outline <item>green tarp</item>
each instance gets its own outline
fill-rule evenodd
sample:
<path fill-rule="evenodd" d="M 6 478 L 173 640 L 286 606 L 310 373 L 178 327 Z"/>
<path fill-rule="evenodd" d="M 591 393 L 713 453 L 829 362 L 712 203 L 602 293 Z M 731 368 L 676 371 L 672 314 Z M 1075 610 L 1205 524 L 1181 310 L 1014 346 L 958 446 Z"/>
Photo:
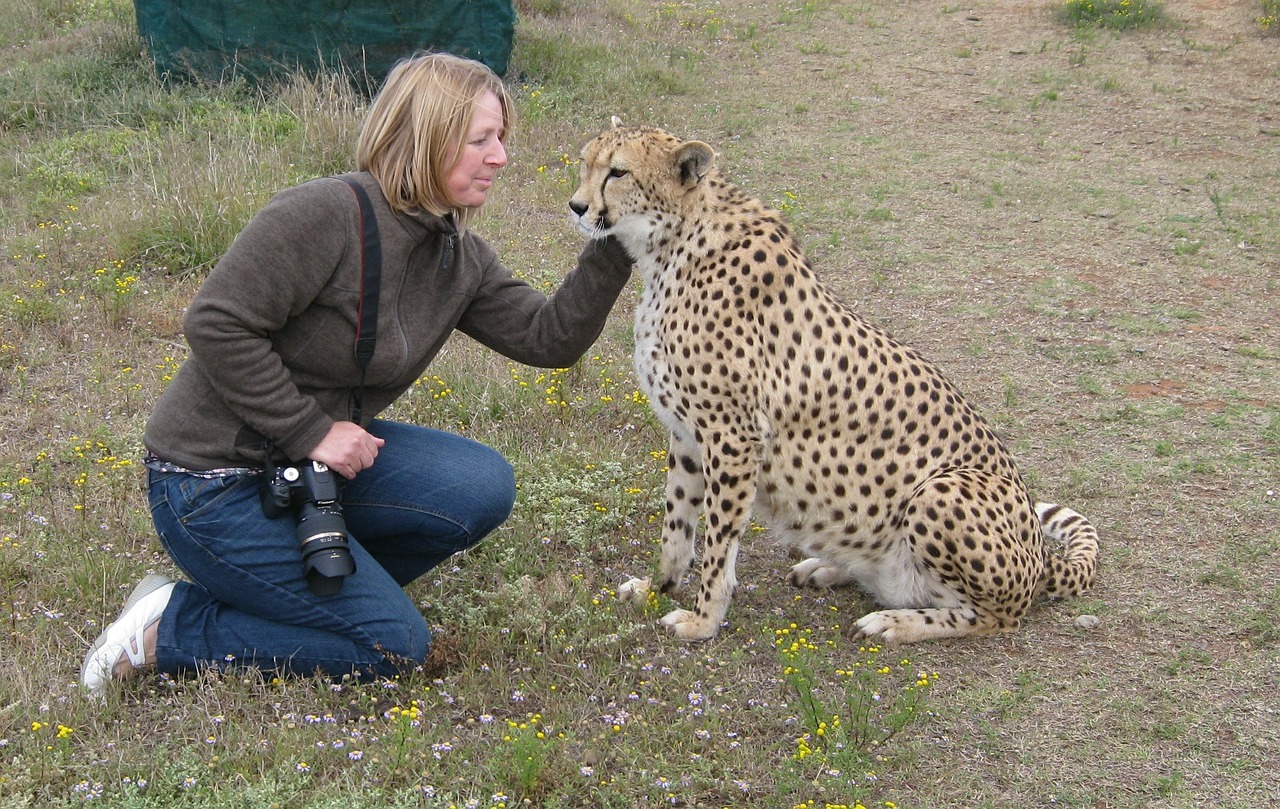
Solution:
<path fill-rule="evenodd" d="M 342 70 L 367 87 L 377 87 L 395 61 L 418 50 L 441 50 L 482 61 L 500 75 L 505 74 L 514 36 L 515 14 L 513 0 L 135 0 L 138 28 L 160 75 L 172 78 L 220 81 L 242 77 L 255 84 L 294 71 Z"/>

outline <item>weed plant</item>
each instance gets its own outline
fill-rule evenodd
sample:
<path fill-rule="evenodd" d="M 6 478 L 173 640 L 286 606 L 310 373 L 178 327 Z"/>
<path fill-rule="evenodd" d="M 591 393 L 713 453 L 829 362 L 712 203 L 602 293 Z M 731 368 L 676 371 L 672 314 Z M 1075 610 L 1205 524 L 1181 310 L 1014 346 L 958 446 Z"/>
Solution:
<path fill-rule="evenodd" d="M 1156 0 L 1066 0 L 1060 11 L 1064 19 L 1073 26 L 1093 26 L 1117 30 L 1126 30 L 1152 26 L 1164 20 L 1164 5 Z"/>
<path fill-rule="evenodd" d="M 1280 0 L 1262 0 L 1261 7 L 1261 14 L 1256 18 L 1256 22 L 1263 31 L 1271 31 L 1280 30 Z"/>
<path fill-rule="evenodd" d="M 913 667 L 910 658 L 890 654 L 877 644 L 861 644 L 851 662 L 836 652 L 840 644 L 836 637 L 818 641 L 812 629 L 793 624 L 772 631 L 785 680 L 795 694 L 801 722 L 792 757 L 797 782 L 819 783 L 824 778 L 842 780 L 839 791 L 858 799 L 867 798 L 877 777 L 878 762 L 887 761 L 883 748 L 897 735 L 922 716 L 926 692 L 940 675 Z M 833 656 L 843 661 L 831 667 Z"/>

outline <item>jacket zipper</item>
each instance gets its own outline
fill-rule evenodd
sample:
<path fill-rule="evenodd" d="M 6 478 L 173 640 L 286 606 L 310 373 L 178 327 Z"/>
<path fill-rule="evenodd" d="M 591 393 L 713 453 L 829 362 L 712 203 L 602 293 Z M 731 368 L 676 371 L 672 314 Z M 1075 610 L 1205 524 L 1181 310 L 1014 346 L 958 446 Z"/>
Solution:
<path fill-rule="evenodd" d="M 447 272 L 451 269 L 451 265 L 457 239 L 457 234 L 448 234 L 440 262 L 440 271 Z"/>

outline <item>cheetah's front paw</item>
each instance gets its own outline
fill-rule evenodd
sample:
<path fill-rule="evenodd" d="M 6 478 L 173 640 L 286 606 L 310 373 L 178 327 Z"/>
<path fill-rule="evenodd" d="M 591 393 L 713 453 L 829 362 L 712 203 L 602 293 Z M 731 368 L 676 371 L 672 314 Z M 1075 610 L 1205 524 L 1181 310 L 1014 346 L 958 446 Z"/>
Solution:
<path fill-rule="evenodd" d="M 687 641 L 698 641 L 709 640 L 716 635 L 718 628 L 717 624 L 704 618 L 700 618 L 695 612 L 681 609 L 676 609 L 662 617 L 661 623 L 669 629 L 676 638 Z"/>
<path fill-rule="evenodd" d="M 619 585 L 617 593 L 618 600 L 625 603 L 629 603 L 635 607 L 642 607 L 646 604 L 651 588 L 651 582 L 649 578 L 633 578 Z"/>

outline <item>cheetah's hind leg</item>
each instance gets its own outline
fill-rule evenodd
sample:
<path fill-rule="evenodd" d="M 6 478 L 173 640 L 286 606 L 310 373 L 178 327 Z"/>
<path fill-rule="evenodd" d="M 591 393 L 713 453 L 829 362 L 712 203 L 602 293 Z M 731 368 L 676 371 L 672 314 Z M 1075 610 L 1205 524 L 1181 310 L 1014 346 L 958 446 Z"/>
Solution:
<path fill-rule="evenodd" d="M 1001 620 L 990 612 L 969 607 L 958 608 L 892 609 L 869 613 L 856 622 L 853 638 L 879 639 L 887 643 L 912 643 L 931 639 L 961 637 L 1015 631 L 1020 623 L 1017 618 Z"/>
<path fill-rule="evenodd" d="M 831 588 L 847 584 L 855 579 L 843 566 L 836 565 L 816 557 L 811 557 L 793 566 L 786 578 L 789 584 L 799 587 Z"/>
<path fill-rule="evenodd" d="M 643 578 L 632 578 L 622 583 L 618 588 L 617 595 L 618 600 L 624 603 L 628 603 L 637 608 L 642 607 L 647 603 L 651 588 L 651 581 L 649 577 Z"/>

